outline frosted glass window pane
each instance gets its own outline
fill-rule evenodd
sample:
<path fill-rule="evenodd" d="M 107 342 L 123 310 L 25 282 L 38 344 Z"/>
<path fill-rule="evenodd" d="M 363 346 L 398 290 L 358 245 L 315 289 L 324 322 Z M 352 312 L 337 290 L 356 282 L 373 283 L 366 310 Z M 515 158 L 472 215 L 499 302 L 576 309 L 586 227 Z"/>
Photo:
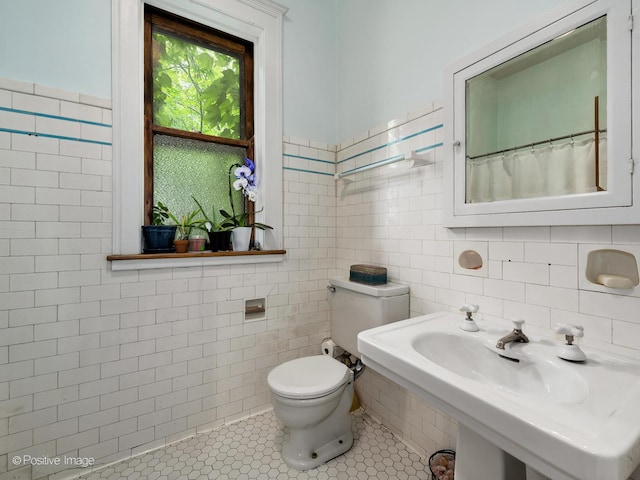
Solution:
<path fill-rule="evenodd" d="M 227 146 L 208 142 L 160 135 L 154 135 L 154 204 L 161 201 L 178 217 L 198 208 L 193 199 L 192 195 L 203 205 L 209 219 L 215 210 L 216 222 L 222 222 L 219 210 L 232 211 L 229 198 L 229 169 L 234 164 L 242 164 L 246 155 L 246 150 L 242 147 Z M 236 214 L 244 212 L 244 200 L 240 192 L 232 189 L 233 198 Z"/>

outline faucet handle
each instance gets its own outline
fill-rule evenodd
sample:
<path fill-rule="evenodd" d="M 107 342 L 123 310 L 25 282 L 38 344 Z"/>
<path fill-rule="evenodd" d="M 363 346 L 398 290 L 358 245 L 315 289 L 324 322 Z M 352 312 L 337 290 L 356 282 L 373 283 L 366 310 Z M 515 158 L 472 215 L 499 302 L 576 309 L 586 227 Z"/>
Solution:
<path fill-rule="evenodd" d="M 473 313 L 477 312 L 480 307 L 476 304 L 464 304 L 458 309 L 461 311 L 466 313 L 466 318 L 462 322 L 459 327 L 463 330 L 469 332 L 475 332 L 479 331 L 479 328 L 472 317 Z"/>
<path fill-rule="evenodd" d="M 584 337 L 584 329 L 581 325 L 577 325 L 562 323 L 556 324 L 555 332 L 567 336 L 571 336 L 577 338 Z"/>
<path fill-rule="evenodd" d="M 475 304 L 464 304 L 460 306 L 459 311 L 461 311 L 471 313 L 476 313 L 479 309 L 479 305 Z"/>
<path fill-rule="evenodd" d="M 524 319 L 514 319 L 516 320 L 512 320 L 514 327 L 514 329 L 518 330 L 522 330 L 522 327 L 525 322 Z"/>
<path fill-rule="evenodd" d="M 584 362 L 587 358 L 585 354 L 578 345 L 573 343 L 575 337 L 584 337 L 584 330 L 582 326 L 562 323 L 557 323 L 555 329 L 556 333 L 565 335 L 566 340 L 566 344 L 561 345 L 558 350 L 557 355 L 561 358 L 573 362 Z"/>

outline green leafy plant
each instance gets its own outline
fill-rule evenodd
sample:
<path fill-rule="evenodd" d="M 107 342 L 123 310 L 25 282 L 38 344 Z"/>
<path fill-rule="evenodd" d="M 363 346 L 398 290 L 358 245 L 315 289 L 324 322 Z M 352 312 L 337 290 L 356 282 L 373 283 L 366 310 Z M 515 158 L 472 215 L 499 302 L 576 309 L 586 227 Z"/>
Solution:
<path fill-rule="evenodd" d="M 153 32 L 153 44 L 157 55 L 154 60 L 153 75 L 154 117 L 156 123 L 168 127 L 231 138 L 240 138 L 241 130 L 240 97 L 240 61 L 236 58 L 216 49 L 210 45 L 202 45 L 197 42 L 186 40 L 170 33 Z"/>
<path fill-rule="evenodd" d="M 202 205 L 196 198 L 192 196 L 193 200 L 199 207 L 198 212 L 202 213 L 203 219 L 198 222 L 199 227 L 204 229 L 208 232 L 222 232 L 229 231 L 237 227 L 253 227 L 264 230 L 268 229 L 272 229 L 272 227 L 263 223 L 250 221 L 252 213 L 248 212 L 236 213 L 235 206 L 233 200 L 233 189 L 238 190 L 242 190 L 243 196 L 249 201 L 254 203 L 257 199 L 257 179 L 254 172 L 255 166 L 253 162 L 246 157 L 243 165 L 235 164 L 230 167 L 229 172 L 228 192 L 232 212 L 230 213 L 223 209 L 219 209 L 218 212 L 221 218 L 219 222 L 215 206 L 212 209 L 211 215 L 208 215 Z M 259 213 L 262 209 L 254 213 Z M 232 178 L 232 171 L 234 174 Z"/>
<path fill-rule="evenodd" d="M 263 223 L 257 222 L 249 222 L 250 214 L 247 212 L 233 215 L 221 209 L 220 213 L 225 219 L 221 224 L 227 229 L 232 229 L 238 227 L 254 227 L 263 230 L 272 229 L 272 227 Z M 264 209 L 262 209 L 253 213 L 259 213 Z"/>
<path fill-rule="evenodd" d="M 197 222 L 197 226 L 209 232 L 222 231 L 228 231 L 234 227 L 224 220 L 218 223 L 215 211 L 215 207 L 212 208 L 211 216 L 208 216 L 204 209 L 202 205 L 196 198 L 192 196 L 193 200 L 197 204 L 199 208 L 197 211 L 203 215 L 203 219 Z M 220 210 L 220 214 L 224 216 L 222 213 L 225 210 Z"/>
<path fill-rule="evenodd" d="M 171 217 L 170 211 L 167 206 L 161 202 L 157 202 L 152 209 L 151 221 L 151 225 L 142 225 L 142 233 L 144 240 L 144 253 L 167 253 L 172 251 L 173 247 L 173 242 L 177 227 L 168 223 Z"/>
<path fill-rule="evenodd" d="M 172 215 L 171 214 L 167 206 L 161 202 L 157 202 L 154 206 L 152 212 L 152 225 L 165 225 Z"/>
<path fill-rule="evenodd" d="M 189 213 L 181 215 L 179 219 L 170 212 L 168 212 L 169 217 L 177 226 L 177 240 L 188 240 L 191 232 L 192 228 L 200 226 L 200 222 L 195 219 L 200 214 L 201 210 L 197 209 Z"/>

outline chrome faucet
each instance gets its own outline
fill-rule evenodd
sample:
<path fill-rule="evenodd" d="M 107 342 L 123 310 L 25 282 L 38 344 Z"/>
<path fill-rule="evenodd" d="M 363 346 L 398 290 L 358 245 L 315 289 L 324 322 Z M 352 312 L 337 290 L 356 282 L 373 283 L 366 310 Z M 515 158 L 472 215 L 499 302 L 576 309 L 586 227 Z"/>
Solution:
<path fill-rule="evenodd" d="M 529 340 L 522 330 L 522 325 L 524 324 L 524 320 L 521 319 L 517 320 L 513 320 L 514 330 L 508 334 L 498 340 L 496 344 L 496 348 L 499 349 L 504 350 L 506 344 L 515 342 L 524 343 L 528 343 Z"/>

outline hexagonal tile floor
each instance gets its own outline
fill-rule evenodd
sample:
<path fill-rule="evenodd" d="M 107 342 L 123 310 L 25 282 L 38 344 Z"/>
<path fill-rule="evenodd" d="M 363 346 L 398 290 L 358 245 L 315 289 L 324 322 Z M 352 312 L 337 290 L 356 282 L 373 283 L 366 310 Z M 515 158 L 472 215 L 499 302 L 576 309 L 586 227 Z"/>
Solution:
<path fill-rule="evenodd" d="M 280 455 L 281 445 L 288 435 L 288 430 L 281 425 L 272 411 L 205 433 L 168 446 L 101 469 L 79 478 L 90 480 L 107 479 L 152 479 L 161 480 L 184 479 L 209 479 L 308 480 L 350 479 L 367 480 L 373 478 L 380 480 L 428 480 L 431 476 L 425 459 L 412 452 L 386 429 L 358 410 L 352 414 L 354 429 L 354 445 L 348 452 L 314 469 L 302 472 L 289 468 L 282 460 Z"/>

